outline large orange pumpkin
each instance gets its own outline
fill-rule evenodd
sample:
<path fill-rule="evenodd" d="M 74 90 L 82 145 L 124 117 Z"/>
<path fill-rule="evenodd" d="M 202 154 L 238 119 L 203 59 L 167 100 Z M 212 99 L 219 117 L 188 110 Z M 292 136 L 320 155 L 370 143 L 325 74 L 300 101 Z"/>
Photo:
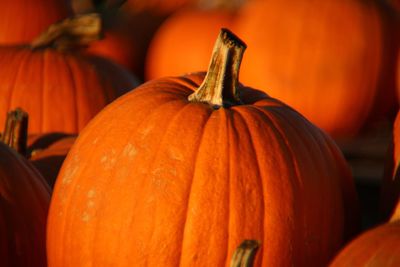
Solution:
<path fill-rule="evenodd" d="M 50 46 L 57 48 L 75 44 L 64 37 L 64 32 L 58 33 L 59 38 L 51 39 L 56 29 L 66 30 L 66 36 L 70 37 L 71 31 L 68 30 L 69 24 L 73 27 L 80 26 L 78 22 L 84 21 L 82 17 L 75 20 L 67 20 L 54 26 L 34 41 L 36 48 L 32 48 L 28 46 L 16 46 L 0 47 L 0 125 L 4 125 L 6 111 L 19 107 L 29 113 L 31 122 L 29 126 L 29 133 L 33 134 L 53 132 L 76 133 L 84 127 L 88 121 L 108 103 L 121 94 L 135 87 L 137 81 L 128 72 L 114 63 L 103 58 L 82 55 L 77 52 L 59 51 Z M 78 42 L 78 38 L 71 39 Z"/>
<path fill-rule="evenodd" d="M 0 16 L 0 44 L 11 44 L 28 43 L 35 37 L 49 26 L 59 20 L 66 18 L 71 12 L 67 5 L 67 2 L 63 0 L 17 0 L 7 1 L 1 1 Z"/>
<path fill-rule="evenodd" d="M 216 45 L 208 74 L 200 73 L 154 80 L 146 83 L 115 101 L 98 114 L 80 134 L 63 164 L 54 189 L 48 221 L 48 258 L 50 267 L 86 265 L 95 266 L 226 266 L 235 248 L 243 239 L 256 239 L 265 244 L 256 259 L 256 266 L 321 266 L 327 263 L 348 237 L 354 232 L 357 222 L 357 204 L 354 186 L 350 173 L 341 153 L 332 140 L 293 109 L 261 92 L 241 85 L 238 81 L 239 67 L 245 45 L 229 31 L 223 30 Z"/>
<path fill-rule="evenodd" d="M 357 132 L 366 119 L 373 104 L 381 64 L 382 42 L 381 25 L 378 12 L 374 5 L 366 1 L 351 0 L 333 1 L 302 0 L 292 2 L 288 5 L 286 1 L 267 0 L 263 1 L 255 1 L 244 7 L 236 21 L 238 34 L 242 35 L 252 49 L 248 54 L 241 74 L 242 81 L 267 90 L 270 95 L 278 98 L 292 106 L 317 125 L 337 137 L 349 136 Z"/>
<path fill-rule="evenodd" d="M 47 213 L 50 200 L 50 189 L 44 180 L 34 167 L 25 159 L 15 151 L 0 142 L 0 237 L 0 252 L 1 266 L 6 267 L 31 267 L 46 266 L 45 233 Z"/>

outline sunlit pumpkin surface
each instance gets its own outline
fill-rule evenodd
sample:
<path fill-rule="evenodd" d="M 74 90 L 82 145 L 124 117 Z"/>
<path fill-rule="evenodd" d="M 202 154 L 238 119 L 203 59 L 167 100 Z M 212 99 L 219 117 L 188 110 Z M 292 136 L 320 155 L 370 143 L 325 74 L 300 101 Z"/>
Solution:
<path fill-rule="evenodd" d="M 30 118 L 29 129 L 29 134 L 55 132 L 76 133 L 82 129 L 92 117 L 100 111 L 105 105 L 113 100 L 121 91 L 135 88 L 136 82 L 126 71 L 120 71 L 120 67 L 104 59 L 87 57 L 76 54 L 58 52 L 52 49 L 40 49 L 34 51 L 27 47 L 0 47 L 0 125 L 4 125 L 6 112 L 19 106 L 29 113 Z"/>
<path fill-rule="evenodd" d="M 256 259 L 256 266 L 323 266 L 331 259 L 342 244 L 345 237 L 353 231 L 357 216 L 354 186 L 348 169 L 338 149 L 328 137 L 296 112 L 283 104 L 260 93 L 241 87 L 243 104 L 215 110 L 208 104 L 188 102 L 187 98 L 205 77 L 198 74 L 179 78 L 166 78 L 149 82 L 118 99 L 103 110 L 81 133 L 67 157 L 56 183 L 51 205 L 48 224 L 48 252 L 49 266 L 116 266 L 224 266 L 228 264 L 234 249 L 245 239 L 259 239 L 263 245 Z"/>

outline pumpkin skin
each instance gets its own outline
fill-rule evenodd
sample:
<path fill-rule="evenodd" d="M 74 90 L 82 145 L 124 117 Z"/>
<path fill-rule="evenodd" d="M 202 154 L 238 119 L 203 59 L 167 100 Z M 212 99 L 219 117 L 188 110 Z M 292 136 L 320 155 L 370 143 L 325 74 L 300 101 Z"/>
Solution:
<path fill-rule="evenodd" d="M 72 13 L 65 0 L 16 0 L 14 1 L 2 1 L 0 12 L 0 44 L 13 44 L 28 43 L 35 37 L 43 31 L 49 26 L 57 21 L 65 18 Z"/>
<path fill-rule="evenodd" d="M 209 58 L 213 48 L 213 42 L 221 27 L 232 28 L 234 14 L 222 11 L 207 11 L 195 9 L 189 9 L 183 10 L 173 15 L 166 20 L 156 32 L 150 44 L 146 59 L 146 65 L 145 76 L 146 80 L 150 80 L 163 77 L 181 75 L 185 73 L 204 71 L 208 68 Z M 195 31 L 192 29 L 199 29 Z"/>
<path fill-rule="evenodd" d="M 400 266 L 400 221 L 388 223 L 377 227 L 364 233 L 353 241 L 347 246 L 340 253 L 331 264 L 331 267 L 347 266 L 362 267 L 360 266 L 377 267 L 393 267 Z"/>
<path fill-rule="evenodd" d="M 146 83 L 115 101 L 98 114 L 81 133 L 67 156 L 56 182 L 49 213 L 47 242 L 49 266 L 76 266 L 80 261 L 92 266 L 194 266 L 225 266 L 237 245 L 245 238 L 260 240 L 264 245 L 257 257 L 255 266 L 321 266 L 326 264 L 353 230 L 357 212 L 354 185 L 348 168 L 339 150 L 330 138 L 295 111 L 282 103 L 260 92 L 241 86 L 243 105 L 215 110 L 208 104 L 188 102 L 187 98 L 202 82 L 205 74 L 193 74 L 182 77 L 157 79 Z M 135 236 L 132 242 L 126 240 L 126 236 Z"/>
<path fill-rule="evenodd" d="M 89 57 L 71 53 L 62 53 L 52 49 L 44 49 L 32 50 L 27 47 L 15 47 L 0 47 L 0 66 L 2 70 L 0 74 L 0 125 L 4 125 L 6 112 L 17 107 L 22 108 L 30 114 L 29 134 L 35 134 L 53 132 L 76 133 L 80 131 L 93 116 L 118 95 L 135 87 L 136 81 L 129 73 L 113 63 L 101 58 Z"/>
<path fill-rule="evenodd" d="M 50 202 L 50 189 L 44 180 L 34 167 L 25 159 L 7 146 L 0 142 L 0 237 L 0 250 L 1 266 L 8 267 L 29 267 L 46 266 L 45 236 L 46 220 L 49 202 Z"/>
<path fill-rule="evenodd" d="M 319 1 L 309 0 L 297 1 L 289 5 L 284 1 L 264 1 L 254 1 L 243 7 L 236 21 L 236 32 L 243 37 L 252 49 L 244 60 L 241 75 L 242 82 L 251 84 L 258 88 L 268 89 L 268 93 L 293 107 L 318 126 L 337 138 L 355 135 L 366 119 L 372 107 L 381 65 L 382 43 L 381 23 L 377 9 L 372 4 L 356 0 L 334 1 Z"/>

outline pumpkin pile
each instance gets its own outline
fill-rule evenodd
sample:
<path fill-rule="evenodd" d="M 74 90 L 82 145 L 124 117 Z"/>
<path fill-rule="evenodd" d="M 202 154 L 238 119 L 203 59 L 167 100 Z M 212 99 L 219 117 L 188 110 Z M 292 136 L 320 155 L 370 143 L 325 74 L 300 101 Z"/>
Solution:
<path fill-rule="evenodd" d="M 400 119 L 397 95 L 400 91 L 399 14 L 394 1 L 360 0 L 327 1 L 299 0 L 289 4 L 276 0 L 62 0 L 14 0 L 4 4 L 0 10 L 0 124 L 5 126 L 0 133 L 0 253 L 4 267 L 148 266 L 400 266 L 400 184 L 399 157 Z M 365 196 L 366 178 L 360 175 L 359 168 L 371 169 L 369 164 L 376 159 L 380 160 L 373 187 L 378 194 Z M 385 136 L 378 149 L 367 138 L 379 132 Z M 360 162 L 353 151 L 363 154 L 366 160 Z"/>

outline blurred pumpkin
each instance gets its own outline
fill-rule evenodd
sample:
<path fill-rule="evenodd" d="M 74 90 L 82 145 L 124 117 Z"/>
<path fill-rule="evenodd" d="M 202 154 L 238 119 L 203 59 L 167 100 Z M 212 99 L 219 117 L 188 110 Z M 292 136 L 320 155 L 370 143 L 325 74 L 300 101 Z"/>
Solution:
<path fill-rule="evenodd" d="M 53 188 L 57 177 L 65 158 L 75 141 L 76 136 L 68 136 L 56 141 L 50 145 L 44 148 L 40 149 L 33 150 L 31 154 L 29 159 L 32 163 L 39 171 L 45 179 L 51 188 Z M 46 136 L 42 136 L 42 138 L 46 138 Z"/>
<path fill-rule="evenodd" d="M 49 266 L 76 266 L 83 262 L 92 266 L 104 266 L 112 263 L 121 266 L 226 266 L 236 247 L 243 239 L 256 239 L 266 244 L 255 260 L 255 266 L 321 266 L 327 263 L 347 238 L 354 234 L 358 223 L 357 197 L 349 169 L 340 151 L 330 138 L 291 108 L 259 91 L 243 86 L 238 82 L 239 68 L 245 44 L 227 30 L 222 30 L 215 47 L 208 74 L 199 73 L 150 81 L 115 101 L 95 117 L 80 134 L 63 164 L 54 189 L 48 221 L 48 254 Z M 127 236 L 134 236 L 134 240 L 126 241 Z"/>
<path fill-rule="evenodd" d="M 28 43 L 32 41 L 32 39 L 45 30 L 50 25 L 60 20 L 65 18 L 71 14 L 71 10 L 67 5 L 66 1 L 62 0 L 7 0 L 1 2 L 0 15 L 0 44 L 13 44 Z"/>
<path fill-rule="evenodd" d="M 119 95 L 135 87 L 137 83 L 134 77 L 117 65 L 105 59 L 82 55 L 77 52 L 59 51 L 54 48 L 64 48 L 74 44 L 75 40 L 70 40 L 57 31 L 57 26 L 52 26 L 47 33 L 34 40 L 35 48 L 27 46 L 16 46 L 0 47 L 0 110 L 0 125 L 4 125 L 6 112 L 17 107 L 21 107 L 30 114 L 31 122 L 29 126 L 29 133 L 33 134 L 55 132 L 76 133 L 80 131 L 97 112 Z M 61 23 L 59 28 L 63 28 L 67 35 L 71 35 L 73 30 L 67 30 L 67 26 Z M 74 27 L 86 29 L 73 20 L 69 20 Z M 56 37 L 47 44 L 47 36 Z"/>
<path fill-rule="evenodd" d="M 400 266 L 400 201 L 396 210 L 391 220 L 387 223 L 374 228 L 365 232 L 354 240 L 339 253 L 330 265 L 332 267 L 346 266 L 359 267 L 395 267 Z"/>
<path fill-rule="evenodd" d="M 394 123 L 393 132 L 392 142 L 389 149 L 389 157 L 386 164 L 383 178 L 381 188 L 381 197 L 380 210 L 383 221 L 387 221 L 393 212 L 394 209 L 399 200 L 400 194 L 400 133 L 400 112 L 398 112 L 396 119 Z"/>
<path fill-rule="evenodd" d="M 163 23 L 154 36 L 150 44 L 146 58 L 146 80 L 154 79 L 167 76 L 176 76 L 186 73 L 202 71 L 206 71 L 209 61 L 209 57 L 213 48 L 213 41 L 222 27 L 231 28 L 234 15 L 231 12 L 215 10 L 211 11 L 194 9 L 183 10 L 171 16 Z"/>
<path fill-rule="evenodd" d="M 377 83 L 381 66 L 382 42 L 381 21 L 376 7 L 371 2 L 354 0 L 332 1 L 300 0 L 288 4 L 284 1 L 266 0 L 252 2 L 243 8 L 236 21 L 238 34 L 242 35 L 252 49 L 248 54 L 241 74 L 242 81 L 260 88 L 268 89 L 268 93 L 293 107 L 314 123 L 335 137 L 345 137 L 355 135 L 366 119 L 372 107 L 377 88 Z"/>
<path fill-rule="evenodd" d="M 24 157 L 20 155 L 13 149 L 9 147 L 0 141 L 0 237 L 0 250 L 1 266 L 8 267 L 28 267 L 47 266 L 46 257 L 45 233 L 46 225 L 47 213 L 50 200 L 50 190 L 44 179 L 39 173 Z"/>
<path fill-rule="evenodd" d="M 1 141 L 11 147 L 22 156 L 28 158 L 44 178 L 52 189 L 53 187 L 57 176 L 64 160 L 69 150 L 73 144 L 76 137 L 77 136 L 60 133 L 42 134 L 32 135 L 28 136 L 28 123 L 29 119 L 28 114 L 23 109 L 17 108 L 7 113 L 5 128 L 1 136 Z"/>
<path fill-rule="evenodd" d="M 102 1 L 84 0 L 70 0 L 72 6 L 75 14 L 82 14 L 94 12 L 100 13 L 102 21 L 102 29 L 103 35 L 101 39 L 91 42 L 86 51 L 92 54 L 99 55 L 108 58 L 125 67 L 137 76 L 142 79 L 144 75 L 144 63 L 145 57 L 149 43 L 154 33 L 163 20 L 166 18 L 166 15 L 156 14 L 145 10 L 141 11 L 131 12 L 124 1 L 116 1 L 106 0 Z"/>

